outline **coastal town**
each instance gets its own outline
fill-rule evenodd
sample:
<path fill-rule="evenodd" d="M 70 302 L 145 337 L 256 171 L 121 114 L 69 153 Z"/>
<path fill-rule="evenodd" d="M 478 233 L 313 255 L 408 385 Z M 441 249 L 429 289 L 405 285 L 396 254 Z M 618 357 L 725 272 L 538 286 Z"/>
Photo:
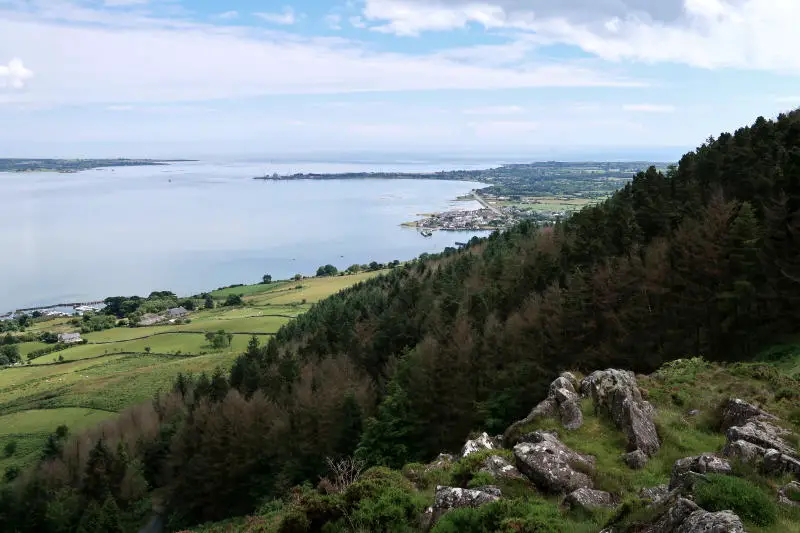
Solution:
<path fill-rule="evenodd" d="M 556 222 L 591 202 L 580 198 L 549 198 L 547 202 L 543 202 L 535 197 L 516 197 L 493 195 L 473 191 L 459 200 L 477 201 L 482 207 L 476 210 L 453 210 L 425 215 L 422 219 L 404 223 L 404 226 L 417 228 L 423 236 L 430 236 L 433 230 L 450 231 L 500 230 L 523 220 L 532 220 L 541 224 L 548 224 Z"/>

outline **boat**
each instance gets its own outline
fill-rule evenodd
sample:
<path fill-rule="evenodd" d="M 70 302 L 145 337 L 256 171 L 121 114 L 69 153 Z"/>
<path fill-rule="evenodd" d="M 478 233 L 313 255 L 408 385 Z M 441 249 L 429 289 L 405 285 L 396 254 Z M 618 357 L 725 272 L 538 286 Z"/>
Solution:
<path fill-rule="evenodd" d="M 433 233 L 431 230 L 426 228 L 421 230 L 420 233 L 423 237 L 431 237 Z"/>

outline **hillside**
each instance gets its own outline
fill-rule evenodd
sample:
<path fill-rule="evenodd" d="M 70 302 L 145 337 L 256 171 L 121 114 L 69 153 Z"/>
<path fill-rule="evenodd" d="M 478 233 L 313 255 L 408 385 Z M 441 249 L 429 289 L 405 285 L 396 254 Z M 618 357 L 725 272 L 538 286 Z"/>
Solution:
<path fill-rule="evenodd" d="M 485 240 L 474 240 L 463 250 L 424 257 L 327 298 L 281 328 L 265 346 L 250 346 L 231 368 L 229 392 L 201 380 L 180 380 L 171 392 L 128 411 L 116 420 L 65 440 L 60 451 L 19 482 L 0 502 L 0 518 L 18 531 L 71 530 L 132 530 L 154 512 L 164 517 L 169 530 L 246 514 L 274 498 L 299 503 L 306 517 L 296 516 L 281 531 L 319 531 L 326 522 L 340 520 L 300 484 L 315 483 L 329 472 L 329 462 L 352 457 L 366 465 L 399 468 L 410 463 L 428 463 L 442 452 L 457 452 L 473 430 L 499 435 L 547 397 L 554 379 L 565 369 L 584 374 L 611 367 L 649 375 L 671 360 L 699 356 L 714 365 L 671 385 L 670 398 L 653 396 L 658 424 L 651 433 L 664 442 L 663 457 L 648 447 L 649 469 L 635 475 L 619 465 L 620 442 L 587 403 L 573 404 L 572 415 L 586 411 L 583 440 L 558 431 L 565 442 L 606 462 L 617 482 L 593 480 L 618 499 L 649 483 L 660 484 L 678 454 L 717 453 L 725 438 L 714 429 L 713 405 L 733 395 L 766 405 L 785 423 L 795 416 L 780 401 L 798 402 L 793 394 L 762 397 L 749 386 L 774 371 L 760 367 L 742 381 L 726 380 L 732 390 L 716 391 L 698 408 L 710 416 L 684 421 L 679 400 L 690 406 L 713 374 L 737 376 L 733 362 L 751 360 L 764 349 L 797 333 L 800 292 L 800 111 L 711 139 L 664 174 L 651 167 L 605 202 L 582 210 L 565 222 L 543 228 L 525 222 Z M 374 493 L 364 489 L 345 497 L 348 514 L 363 501 L 375 514 L 384 509 L 394 517 L 367 530 L 414 531 L 419 508 L 430 503 L 431 495 L 407 490 Z M 553 527 L 534 531 L 571 531 L 552 501 L 508 512 L 513 499 L 488 508 L 495 518 L 465 517 L 482 524 L 466 531 L 527 530 L 507 522 L 522 513 L 546 516 Z M 379 469 L 370 486 L 405 484 L 395 473 Z M 776 389 L 798 390 L 794 378 L 783 374 Z M 331 526 L 326 531 L 359 531 L 354 523 Z M 641 388 L 660 388 L 657 378 L 643 378 Z M 467 485 L 472 478 L 461 471 L 458 486 Z M 780 359 L 787 369 L 797 364 L 790 359 Z M 282 503 L 268 506 L 279 515 Z M 750 484 L 767 483 L 756 475 Z M 580 441 L 595 448 L 582 450 Z"/>
<path fill-rule="evenodd" d="M 567 428 L 564 420 L 551 415 L 510 427 L 505 439 L 475 432 L 456 454 L 442 454 L 428 464 L 411 463 L 398 470 L 357 465 L 356 475 L 341 475 L 341 470 L 330 471 L 315 488 L 308 484 L 285 501 L 266 502 L 255 515 L 190 529 L 193 533 L 323 531 L 419 531 L 429 529 L 436 533 L 513 531 L 552 532 L 644 531 L 681 495 L 690 497 L 712 512 L 734 509 L 749 532 L 800 533 L 800 503 L 778 503 L 782 489 L 791 486 L 792 473 L 767 473 L 763 464 L 749 464 L 732 452 L 728 417 L 741 412 L 730 409 L 732 393 L 780 418 L 775 424 L 792 432 L 785 438 L 795 446 L 800 439 L 799 381 L 777 370 L 781 365 L 800 363 L 800 345 L 784 346 L 784 355 L 769 362 L 716 364 L 697 358 L 672 361 L 650 375 L 638 375 L 635 382 L 653 407 L 660 447 L 640 470 L 625 464 L 626 434 L 598 404 L 597 389 L 593 395 L 586 375 L 565 373 L 569 381 L 556 380 L 557 386 L 564 386 L 579 389 L 580 426 Z M 573 479 L 560 476 L 555 468 L 545 480 L 526 470 L 522 452 L 538 431 L 552 432 L 571 452 L 589 460 L 588 468 L 573 473 L 588 472 L 592 489 L 561 488 L 559 483 L 571 483 Z M 678 466 L 701 456 L 711 465 Z M 503 497 L 496 502 L 489 487 L 498 488 Z M 790 491 L 795 501 L 800 500 L 800 484 Z M 733 499 L 727 491 L 729 486 L 736 488 Z M 660 532 L 673 531 L 662 524 Z M 468 498 L 478 498 L 478 505 Z"/>

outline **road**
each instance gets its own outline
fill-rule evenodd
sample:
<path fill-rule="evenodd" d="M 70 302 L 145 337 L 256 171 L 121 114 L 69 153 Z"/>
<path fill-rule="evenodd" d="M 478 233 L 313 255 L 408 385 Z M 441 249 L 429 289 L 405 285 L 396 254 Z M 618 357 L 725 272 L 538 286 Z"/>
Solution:
<path fill-rule="evenodd" d="M 505 217 L 506 215 L 502 212 L 496 208 L 492 206 L 485 200 L 475 191 L 472 191 L 472 194 L 476 201 L 477 201 L 485 208 L 490 210 L 500 217 Z"/>

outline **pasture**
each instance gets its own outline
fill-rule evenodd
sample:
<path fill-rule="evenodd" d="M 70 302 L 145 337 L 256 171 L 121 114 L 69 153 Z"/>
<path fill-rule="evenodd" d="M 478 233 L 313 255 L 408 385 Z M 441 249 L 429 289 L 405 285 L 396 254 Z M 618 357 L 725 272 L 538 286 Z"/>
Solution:
<path fill-rule="evenodd" d="M 213 292 L 218 304 L 229 294 L 243 294 L 243 305 L 200 310 L 190 313 L 188 323 L 139 327 L 120 327 L 81 335 L 87 342 L 39 357 L 22 366 L 0 369 L 0 475 L 9 467 L 23 467 L 36 461 L 47 438 L 61 424 L 67 425 L 72 432 L 84 429 L 134 404 L 148 400 L 160 391 L 169 388 L 178 373 L 211 373 L 218 367 L 228 370 L 236 357 L 243 352 L 254 332 L 262 344 L 283 325 L 321 299 L 380 273 L 368 273 L 245 286 Z M 66 318 L 37 323 L 29 330 L 41 333 L 46 331 L 63 332 L 77 330 Z M 206 340 L 205 333 L 220 330 L 233 334 L 230 345 L 215 350 Z M 32 351 L 49 346 L 40 341 L 19 344 L 24 359 Z M 7 458 L 2 450 L 10 440 L 16 441 L 16 451 Z"/>

